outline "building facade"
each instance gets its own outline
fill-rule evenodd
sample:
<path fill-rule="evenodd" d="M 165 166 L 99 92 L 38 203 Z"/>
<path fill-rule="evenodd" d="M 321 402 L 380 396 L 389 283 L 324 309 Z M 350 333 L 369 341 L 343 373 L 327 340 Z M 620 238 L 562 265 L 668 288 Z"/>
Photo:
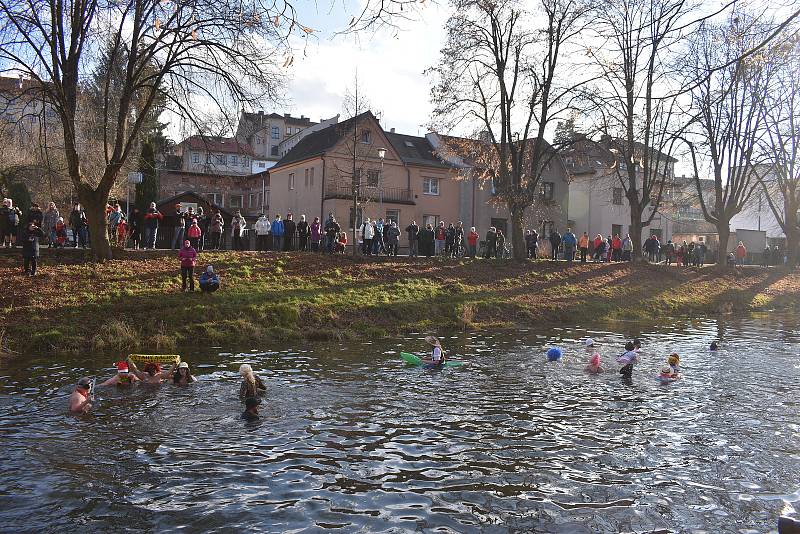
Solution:
<path fill-rule="evenodd" d="M 255 158 L 266 162 L 265 169 L 271 166 L 270 162 L 277 162 L 281 157 L 279 146 L 283 141 L 287 140 L 304 130 L 317 124 L 304 116 L 294 117 L 289 114 L 266 113 L 262 110 L 254 113 L 242 111 L 236 131 L 235 138 L 242 143 L 249 145 Z"/>

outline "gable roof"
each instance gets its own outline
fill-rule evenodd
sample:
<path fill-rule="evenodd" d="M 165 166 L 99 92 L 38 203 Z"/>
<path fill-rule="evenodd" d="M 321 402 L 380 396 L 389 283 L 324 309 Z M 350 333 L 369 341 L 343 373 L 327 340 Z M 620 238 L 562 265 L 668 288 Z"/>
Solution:
<path fill-rule="evenodd" d="M 289 164 L 304 160 L 312 157 L 322 155 L 326 152 L 331 149 L 345 137 L 356 123 L 365 119 L 371 119 L 377 122 L 371 111 L 367 111 L 337 124 L 332 125 L 317 132 L 310 134 L 301 140 L 269 170 L 273 170 Z"/>
<path fill-rule="evenodd" d="M 288 125 L 306 128 L 317 124 L 307 117 L 294 117 L 289 114 L 282 115 L 277 113 L 249 112 L 242 111 L 236 133 L 237 136 L 248 138 L 265 127 L 265 122 L 271 119 L 282 120 Z"/>
<path fill-rule="evenodd" d="M 451 167 L 440 158 L 436 154 L 433 147 L 426 138 L 390 132 L 384 132 L 387 138 L 396 152 L 404 163 L 439 167 L 446 168 Z"/>

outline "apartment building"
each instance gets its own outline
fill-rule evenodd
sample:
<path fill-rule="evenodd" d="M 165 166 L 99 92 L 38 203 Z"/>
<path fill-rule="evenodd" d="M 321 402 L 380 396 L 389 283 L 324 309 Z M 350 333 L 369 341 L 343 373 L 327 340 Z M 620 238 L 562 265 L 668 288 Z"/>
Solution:
<path fill-rule="evenodd" d="M 281 157 L 279 146 L 282 142 L 290 138 L 304 130 L 317 124 L 304 116 L 294 118 L 291 114 L 265 113 L 261 110 L 255 113 L 242 111 L 236 131 L 235 137 L 239 142 L 249 145 L 255 158 L 267 162 L 264 167 L 269 168 L 272 162 L 277 162 Z"/>

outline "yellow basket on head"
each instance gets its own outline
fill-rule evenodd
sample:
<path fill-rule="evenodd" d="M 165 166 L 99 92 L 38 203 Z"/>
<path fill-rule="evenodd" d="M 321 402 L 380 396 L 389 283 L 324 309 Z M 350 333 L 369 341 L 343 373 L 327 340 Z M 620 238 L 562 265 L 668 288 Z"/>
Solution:
<path fill-rule="evenodd" d="M 153 354 L 129 354 L 129 358 L 136 363 L 147 363 L 170 364 L 176 364 L 180 363 L 181 359 L 179 355 Z"/>

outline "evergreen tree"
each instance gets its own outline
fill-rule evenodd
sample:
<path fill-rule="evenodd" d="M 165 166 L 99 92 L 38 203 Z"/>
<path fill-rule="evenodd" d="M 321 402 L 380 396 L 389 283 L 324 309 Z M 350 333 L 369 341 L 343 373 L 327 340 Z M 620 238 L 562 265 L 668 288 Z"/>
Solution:
<path fill-rule="evenodd" d="M 156 171 L 155 158 L 153 147 L 151 143 L 147 140 L 143 145 L 139 163 L 139 171 L 143 176 L 143 181 L 136 185 L 136 200 L 135 204 L 143 214 L 148 209 L 150 202 L 154 202 L 157 200 L 159 191 L 159 184 Z"/>

